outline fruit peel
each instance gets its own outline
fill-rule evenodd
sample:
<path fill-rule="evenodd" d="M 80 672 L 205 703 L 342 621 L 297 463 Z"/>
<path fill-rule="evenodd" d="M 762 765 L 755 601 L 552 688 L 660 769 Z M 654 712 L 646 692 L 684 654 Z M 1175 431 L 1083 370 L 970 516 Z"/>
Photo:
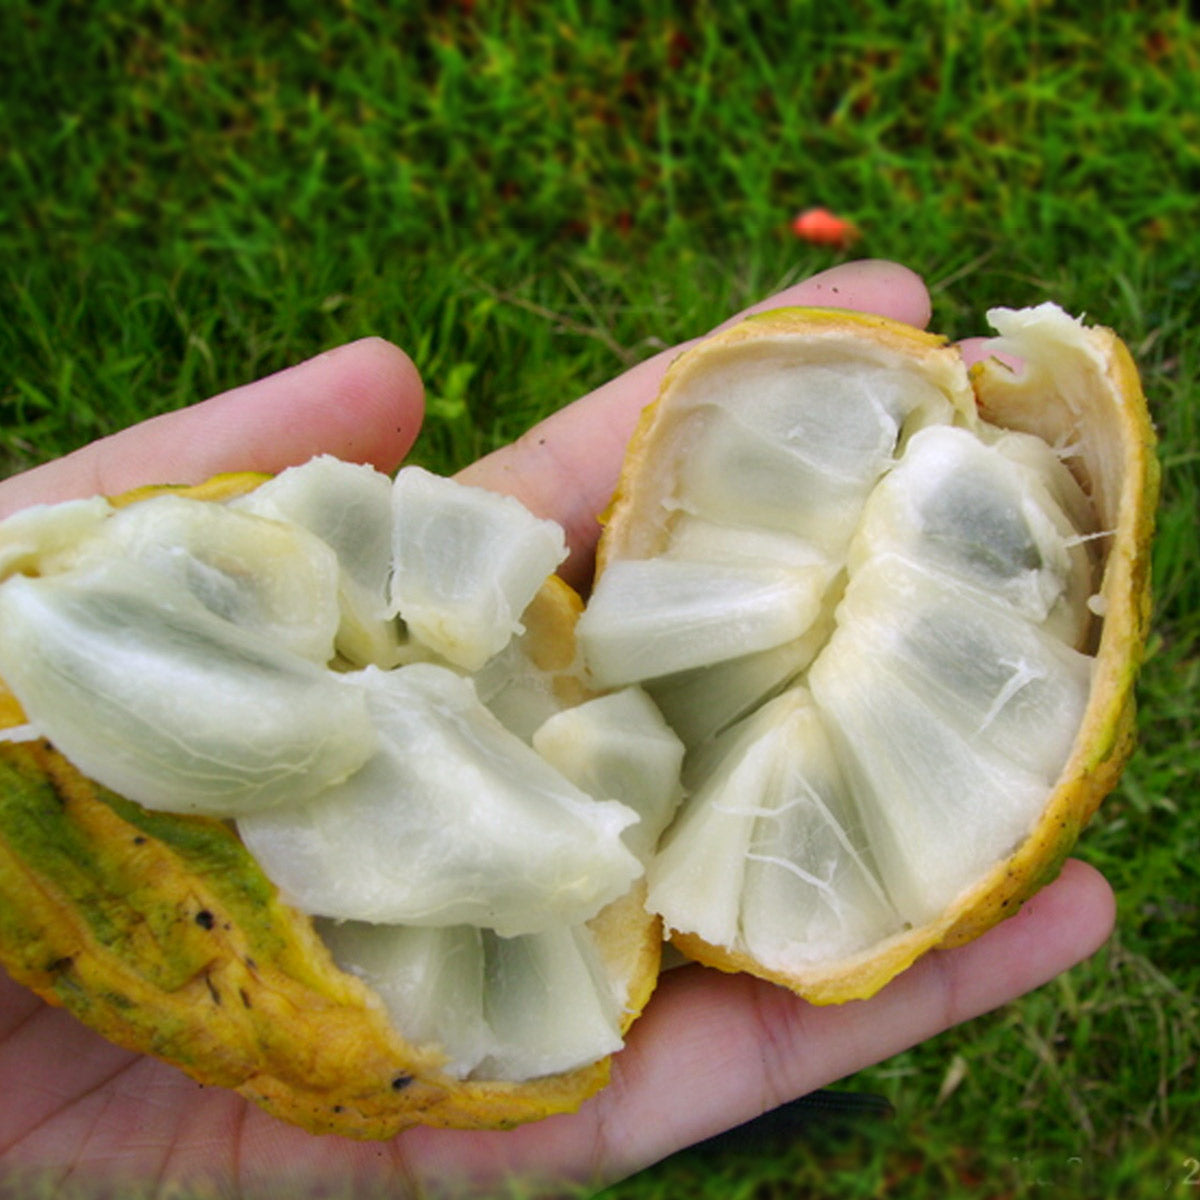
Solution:
<path fill-rule="evenodd" d="M 458 1129 L 506 1129 L 576 1108 L 607 1083 L 612 1066 L 608 1057 L 573 1070 L 521 1082 L 458 1079 L 445 1074 L 441 1049 L 410 1044 L 395 1028 L 376 993 L 334 962 L 309 917 L 287 903 L 226 822 L 210 817 L 150 810 L 89 780 L 42 738 L 0 738 L 0 955 L 12 977 L 121 1047 L 162 1058 L 203 1084 L 233 1089 L 274 1116 L 314 1133 L 380 1141 L 417 1124 Z M 644 909 L 644 886 L 640 883 L 588 921 L 610 976 L 628 985 L 620 1029 L 626 1033 L 654 990 L 661 953 L 661 924 Z M 573 630 L 583 604 L 569 585 L 551 575 L 526 610 L 528 653 L 564 704 L 580 703 L 588 694 L 579 681 Z M 247 494 L 271 476 L 240 471 L 191 485 L 139 488 L 109 499 L 115 509 L 165 494 L 219 503 Z M 26 719 L 18 700 L 0 679 L 0 731 L 15 731 Z"/>
<path fill-rule="evenodd" d="M 44 742 L 0 743 L 0 942 L 12 978 L 71 1013 L 115 1044 L 171 1062 L 205 1085 L 233 1088 L 279 1118 L 316 1133 L 382 1140 L 418 1123 L 453 1128 L 507 1128 L 573 1109 L 605 1085 L 611 1068 L 607 1059 L 570 1072 L 524 1083 L 461 1081 L 442 1074 L 440 1052 L 410 1045 L 396 1032 L 373 992 L 334 964 L 307 916 L 287 905 L 226 824 L 213 818 L 153 812 L 93 784 Z M 626 1032 L 654 989 L 661 937 L 657 923 L 648 924 L 638 888 L 592 920 L 613 969 L 632 981 L 622 1028 Z"/>
<path fill-rule="evenodd" d="M 941 360 L 969 381 L 968 424 L 980 418 L 994 425 L 1031 432 L 1061 449 L 1080 442 L 1085 458 L 1068 462 L 1098 507 L 1101 529 L 1112 533 L 1098 590 L 1102 622 L 1088 704 L 1070 753 L 1030 835 L 932 920 L 892 935 L 859 954 L 798 972 L 776 969 L 735 945 L 715 945 L 684 929 L 669 929 L 672 943 L 687 956 L 724 971 L 749 972 L 788 987 L 814 1003 L 835 1003 L 869 997 L 930 949 L 966 943 L 1011 914 L 1057 874 L 1084 825 L 1116 782 L 1134 745 L 1135 686 L 1150 619 L 1150 549 L 1159 479 L 1154 433 L 1133 358 L 1111 329 L 1085 326 L 1051 304 L 1028 310 L 995 310 L 991 315 L 1002 335 L 991 346 L 996 353 L 1025 359 L 1019 370 L 993 356 L 965 371 L 957 350 L 944 340 L 884 318 L 828 309 L 783 309 L 755 315 L 684 352 L 669 368 L 656 401 L 641 416 L 604 529 L 597 558 L 597 584 L 618 556 L 646 557 L 661 549 L 640 526 L 658 501 L 645 479 L 657 469 L 655 435 L 663 410 L 676 390 L 733 348 L 770 338 L 861 339 L 868 354 L 894 353 L 924 366 Z"/>

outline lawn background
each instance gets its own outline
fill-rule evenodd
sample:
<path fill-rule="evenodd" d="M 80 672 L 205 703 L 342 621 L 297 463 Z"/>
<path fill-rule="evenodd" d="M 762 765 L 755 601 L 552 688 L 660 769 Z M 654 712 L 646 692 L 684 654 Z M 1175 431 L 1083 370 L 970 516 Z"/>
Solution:
<path fill-rule="evenodd" d="M 936 329 L 954 336 L 983 332 L 985 308 L 1050 300 L 1119 330 L 1137 357 L 1162 441 L 1164 493 L 1156 555 L 1156 632 L 1142 681 L 1142 750 L 1078 850 L 1112 879 L 1120 900 L 1118 933 L 1099 955 L 1034 995 L 838 1085 L 889 1099 L 895 1118 L 807 1136 L 778 1151 L 683 1155 L 610 1190 L 609 1197 L 1195 1195 L 1200 1119 L 1197 917 L 1200 900 L 1198 769 L 1197 377 L 1200 361 L 1200 29 L 1185 4 L 1041 3 L 588 4 L 168 3 L 4 4 L 0 9 L 0 474 L 16 471 L 153 413 L 192 402 L 362 334 L 379 333 L 407 348 L 428 381 L 429 414 L 416 459 L 449 472 L 634 362 L 847 255 L 802 244 L 789 230 L 795 210 L 821 203 L 855 220 L 864 235 L 852 253 L 905 261 L 930 281 Z"/>

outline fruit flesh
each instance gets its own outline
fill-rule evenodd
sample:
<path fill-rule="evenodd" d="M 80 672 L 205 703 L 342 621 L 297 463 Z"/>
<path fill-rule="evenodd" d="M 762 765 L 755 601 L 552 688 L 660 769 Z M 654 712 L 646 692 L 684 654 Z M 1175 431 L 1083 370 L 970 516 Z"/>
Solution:
<path fill-rule="evenodd" d="M 693 471 L 700 493 L 690 512 L 674 504 L 672 553 L 683 563 L 714 552 L 732 555 L 734 566 L 808 573 L 807 583 L 790 581 L 823 616 L 791 641 L 712 664 L 679 659 L 654 687 L 664 710 L 693 747 L 686 769 L 695 790 L 709 773 L 756 777 L 760 795 L 720 800 L 737 837 L 712 840 L 712 869 L 737 875 L 745 946 L 677 932 L 678 944 L 717 967 L 752 970 L 825 1002 L 870 994 L 926 949 L 976 936 L 1052 875 L 1078 830 L 1117 775 L 1132 738 L 1132 688 L 1148 615 L 1147 545 L 1157 483 L 1153 438 L 1131 361 L 1116 339 L 1042 310 L 999 316 L 1000 349 L 1027 361 L 1021 376 L 989 363 L 967 376 L 938 340 L 872 317 L 773 314 L 730 335 L 720 354 L 765 332 L 784 342 L 796 334 L 819 341 L 814 369 L 827 379 L 843 344 L 859 378 L 911 358 L 918 380 L 862 407 L 853 455 L 826 476 L 839 497 L 871 495 L 861 463 L 877 462 L 890 427 L 902 449 L 926 426 L 1027 429 L 1065 458 L 1095 515 L 1098 579 L 1084 603 L 1049 604 L 1050 621 L 1076 622 L 1093 663 L 1084 712 L 1066 761 L 1025 839 L 922 926 L 886 933 L 888 921 L 902 921 L 879 883 L 863 821 L 843 797 L 845 767 L 830 767 L 828 732 L 813 733 L 811 694 L 794 687 L 833 636 L 832 614 L 847 593 L 848 570 L 830 559 L 853 545 L 857 531 L 835 511 L 796 529 L 782 516 L 798 496 L 812 495 L 819 466 L 792 452 L 783 503 L 771 490 L 750 493 L 747 511 L 766 526 L 749 531 L 709 519 L 737 490 Z M 306 918 L 282 903 L 222 820 L 147 812 L 95 787 L 38 742 L 0 745 L 5 835 L 0 840 L 0 937 L 12 973 L 127 1046 L 162 1054 L 209 1082 L 238 1087 L 273 1112 L 316 1130 L 382 1137 L 416 1121 L 461 1126 L 504 1126 L 575 1106 L 605 1079 L 605 1061 L 528 1082 L 453 1078 L 435 1049 L 402 1036 L 376 991 L 353 976 L 366 966 L 351 954 L 338 969 Z M 481 691 L 522 741 L 534 741 L 546 720 L 587 695 L 572 650 L 526 610 L 521 655 L 537 669 L 499 670 Z M 636 888 L 586 923 L 627 1025 L 649 994 L 657 952 Z M 645 468 L 653 412 L 633 450 L 600 553 L 601 564 L 662 554 L 661 529 L 643 515 L 664 501 L 662 478 Z M 335 669 L 345 672 L 378 655 L 381 667 L 429 659 L 398 636 L 379 607 L 378 572 L 366 571 L 369 604 L 340 587 Z M 55 554 L 104 513 L 75 509 L 56 528 L 0 526 L 0 564 L 23 573 L 40 553 Z M 794 938 L 776 900 L 782 891 L 786 909 L 817 912 L 841 949 L 798 965 L 780 958 Z M 776 447 L 758 454 L 754 433 L 787 434 L 761 413 L 706 452 L 717 473 L 728 457 L 777 463 Z M 1029 692 L 1025 670 L 1000 678 L 979 723 L 994 729 Z M 149 929 L 161 951 L 184 929 L 202 948 L 192 957 L 129 971 L 130 961 L 158 963 L 141 940 Z M 922 644 L 921 622 L 899 626 L 865 602 L 863 621 L 886 625 L 900 665 L 906 643 Z M 771 836 L 756 834 L 751 856 L 731 864 L 726 853 L 760 811 L 772 813 Z M 769 733 L 743 741 L 741 766 L 725 738 L 747 717 Z M 261 479 L 211 484 L 203 493 L 220 501 L 248 493 Z M 74 892 L 57 878 L 90 854 L 98 868 Z M 8 689 L 0 689 L 0 725 L 18 727 L 26 715 Z M 830 419 L 804 425 L 793 442 L 829 440 Z M 573 610 L 552 585 L 533 601 L 549 612 Z M 809 771 L 799 786 L 789 746 L 802 742 Z M 847 903 L 858 912 L 859 940 L 842 938 Z M 59 839 L 85 836 L 94 849 L 58 854 Z M 1078 506 L 1069 489 L 1046 485 L 1065 513 Z M 667 378 L 668 391 L 700 365 L 691 357 Z M 675 440 L 687 450 L 706 422 L 699 419 Z M 861 390 L 838 381 L 838 395 L 861 398 Z M 761 609 L 786 629 L 780 605 Z M 195 876 L 214 876 L 200 892 L 186 882 Z M 259 896 L 263 903 L 239 908 L 236 896 Z M 103 938 L 91 929 L 102 917 L 110 920 Z M 807 847 L 811 861 L 795 860 L 795 845 Z"/>
<path fill-rule="evenodd" d="M 0 530 L 0 556 L 8 549 L 1 673 L 9 684 L 1 749 L 0 947 L 12 974 L 121 1044 L 164 1056 L 203 1081 L 237 1088 L 269 1109 L 312 1130 L 381 1138 L 413 1123 L 500 1127 L 576 1106 L 607 1078 L 607 1061 L 653 986 L 660 934 L 640 902 L 643 865 L 623 836 L 640 814 L 616 799 L 586 792 L 538 755 L 531 742 L 547 718 L 587 700 L 573 643 L 578 599 L 545 573 L 561 553 L 561 534 L 508 506 L 505 528 L 476 540 L 467 570 L 422 573 L 420 609 L 439 608 L 438 590 L 452 586 L 467 616 L 446 625 L 453 643 L 498 646 L 504 663 L 478 693 L 467 672 L 397 619 L 390 480 L 348 465 L 318 459 L 255 490 L 235 484 L 202 489 L 226 504 L 198 504 L 186 490 L 29 514 Z M 459 522 L 474 523 L 483 494 L 424 477 L 416 482 Z M 490 577 L 474 569 L 483 545 L 507 562 L 507 602 L 492 609 L 473 600 L 491 593 Z M 476 945 L 460 972 L 418 971 L 431 946 Z M 94 766 L 88 773 L 137 795 L 138 804 L 87 778 L 43 740 L 46 735 Z M 321 517 L 330 496 L 354 510 L 367 535 Z M 316 872 L 296 855 L 295 840 L 315 837 Z M 458 1004 L 459 1018 L 432 1025 L 420 1013 Z M 285 844 L 259 853 L 265 825 Z M 333 915 L 318 935 L 305 910 Z M 196 953 L 172 956 L 178 929 Z M 662 827 L 676 796 L 647 816 Z M 323 831 L 305 807 L 330 808 Z M 402 802 L 396 772 L 412 782 Z M 179 847 L 208 846 L 197 858 Z"/>
<path fill-rule="evenodd" d="M 263 869 L 306 911 L 334 919 L 423 926 L 471 924 L 508 936 L 546 932 L 551 926 L 579 924 L 627 891 L 642 867 L 621 841 L 621 833 L 637 820 L 637 813 L 620 803 L 584 794 L 499 723 L 479 701 L 467 679 L 430 662 L 388 672 L 366 669 L 366 703 L 382 743 L 381 750 L 351 777 L 305 801 L 243 816 L 237 825 L 242 838 Z"/>
<path fill-rule="evenodd" d="M 886 321 L 826 311 L 780 311 L 746 322 L 676 361 L 635 439 L 600 547 L 598 580 L 579 632 L 595 677 L 641 683 L 689 736 L 686 780 L 694 791 L 650 870 L 650 899 L 683 950 L 715 966 L 756 972 L 822 1002 L 869 995 L 928 948 L 975 936 L 1047 879 L 1127 754 L 1133 678 L 1145 631 L 1147 550 L 1155 487 L 1151 429 L 1128 355 L 1109 331 L 1090 330 L 1051 307 L 994 317 L 1006 337 L 997 348 L 1027 360 L 1019 378 L 992 362 L 969 375 L 953 347 Z M 701 630 L 658 678 L 653 640 L 678 635 L 676 594 L 624 585 L 682 560 L 696 580 L 768 570 L 809 579 L 818 616 L 798 638 L 748 604 L 729 614 L 730 629 L 710 648 Z M 808 512 L 795 466 L 781 462 L 776 444 L 794 429 L 802 442 L 837 424 L 822 414 L 849 406 L 851 437 Z M 828 367 L 840 361 L 864 387 L 826 385 Z M 744 473 L 769 469 L 785 479 L 756 478 L 739 505 Z M 821 734 L 804 736 L 800 713 L 812 709 Z M 771 430 L 762 454 L 746 430 Z M 823 520 L 827 495 L 836 497 L 837 521 Z"/>
<path fill-rule="evenodd" d="M 55 742 L 76 765 L 127 797 L 159 808 L 227 816 L 309 795 L 344 778 L 365 762 L 376 745 L 363 697 L 341 686 L 331 673 L 251 630 L 219 617 L 172 581 L 121 562 L 116 570 L 107 567 L 38 578 L 14 577 L 0 591 L 0 670 L 18 695 L 28 718 L 40 728 L 52 728 Z"/>

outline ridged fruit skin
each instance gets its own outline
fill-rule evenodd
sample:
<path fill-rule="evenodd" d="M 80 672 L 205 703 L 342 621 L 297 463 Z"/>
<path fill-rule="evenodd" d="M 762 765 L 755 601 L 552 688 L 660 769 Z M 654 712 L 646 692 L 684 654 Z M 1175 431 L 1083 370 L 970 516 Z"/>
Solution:
<path fill-rule="evenodd" d="M 687 931 L 671 931 L 670 940 L 685 956 L 730 973 L 750 973 L 787 987 L 811 1002 L 825 1005 L 870 997 L 929 950 L 965 944 L 1015 912 L 1028 899 L 1056 877 L 1085 824 L 1117 782 L 1135 743 L 1135 688 L 1151 616 L 1150 553 L 1160 476 L 1155 436 L 1136 366 L 1126 346 L 1112 330 L 1098 326 L 1082 328 L 1077 345 L 1041 346 L 1046 358 L 1019 372 L 993 357 L 964 372 L 958 349 L 945 339 L 886 318 L 832 309 L 792 308 L 773 310 L 747 319 L 696 345 L 671 363 L 656 401 L 642 414 L 606 521 L 597 556 L 598 573 L 625 550 L 646 545 L 637 526 L 654 497 L 643 476 L 655 468 L 650 448 L 659 409 L 669 404 L 672 391 L 691 374 L 703 370 L 706 358 L 759 338 L 861 339 L 865 353 L 896 353 L 942 379 L 957 370 L 969 380 L 970 401 L 985 420 L 1001 427 L 1035 433 L 1052 443 L 1069 429 L 1086 432 L 1082 463 L 1071 464 L 1098 509 L 1099 526 L 1108 532 L 1099 592 L 1105 608 L 1088 705 L 1070 755 L 1030 836 L 932 922 L 896 935 L 855 956 L 796 974 L 775 970 L 733 947 L 714 945 Z"/>
<path fill-rule="evenodd" d="M 413 1125 L 502 1129 L 575 1109 L 609 1080 L 610 1060 L 526 1083 L 458 1081 L 440 1071 L 440 1053 L 407 1043 L 390 1024 L 381 1002 L 364 984 L 335 965 L 308 917 L 287 905 L 226 822 L 148 810 L 87 780 L 44 741 L 0 743 L 0 962 L 13 978 L 118 1045 L 171 1062 L 202 1084 L 234 1089 L 275 1116 L 317 1134 L 384 1140 Z M 646 915 L 641 885 L 593 918 L 599 944 L 614 973 L 631 981 L 624 1026 L 627 1030 L 653 992 L 661 954 L 661 926 Z M 530 607 L 535 659 L 547 669 L 564 669 L 572 656 L 569 637 L 582 604 L 562 580 L 551 579 Z M 250 490 L 267 476 L 237 473 L 186 488 L 145 488 L 112 499 L 117 507 L 169 490 L 218 503 Z M 0 729 L 23 723 L 22 710 L 0 680 Z"/>

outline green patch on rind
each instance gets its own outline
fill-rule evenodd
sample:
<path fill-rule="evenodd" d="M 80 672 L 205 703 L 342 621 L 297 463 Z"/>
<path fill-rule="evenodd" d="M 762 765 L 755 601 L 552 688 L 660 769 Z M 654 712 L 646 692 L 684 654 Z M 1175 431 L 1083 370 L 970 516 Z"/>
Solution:
<path fill-rule="evenodd" d="M 393 1078 L 431 1065 L 398 1042 L 357 981 L 335 970 L 306 919 L 284 905 L 229 826 L 211 819 L 149 812 L 86 781 L 43 743 L 0 745 L 0 959 L 14 977 L 120 1045 L 164 1057 L 193 1072 L 201 1081 L 235 1088 L 264 1075 L 291 1080 L 294 1088 L 319 1094 L 344 1088 L 348 1073 L 367 1091 L 384 1092 Z"/>
<path fill-rule="evenodd" d="M 193 890 L 183 894 L 162 887 L 174 857 L 203 878 L 216 906 L 229 908 L 242 921 L 255 923 L 255 940 L 264 939 L 264 948 L 273 951 L 282 944 L 269 925 L 270 886 L 230 830 L 216 821 L 153 814 L 98 788 L 87 799 L 38 770 L 40 754 L 36 747 L 9 746 L 0 760 L 0 832 L 7 862 L 0 876 L 0 894 L 11 891 L 4 906 L 4 923 L 29 921 L 30 896 L 35 891 L 42 902 L 36 906 L 44 923 L 52 909 L 63 920 L 64 929 L 27 927 L 25 941 L 34 946 L 46 939 L 63 943 L 54 960 L 69 957 L 73 946 L 86 943 L 115 956 L 153 986 L 173 990 L 183 986 L 213 960 L 212 930 L 205 928 L 206 899 Z M 16 931 L 6 931 L 5 945 L 12 948 Z"/>

